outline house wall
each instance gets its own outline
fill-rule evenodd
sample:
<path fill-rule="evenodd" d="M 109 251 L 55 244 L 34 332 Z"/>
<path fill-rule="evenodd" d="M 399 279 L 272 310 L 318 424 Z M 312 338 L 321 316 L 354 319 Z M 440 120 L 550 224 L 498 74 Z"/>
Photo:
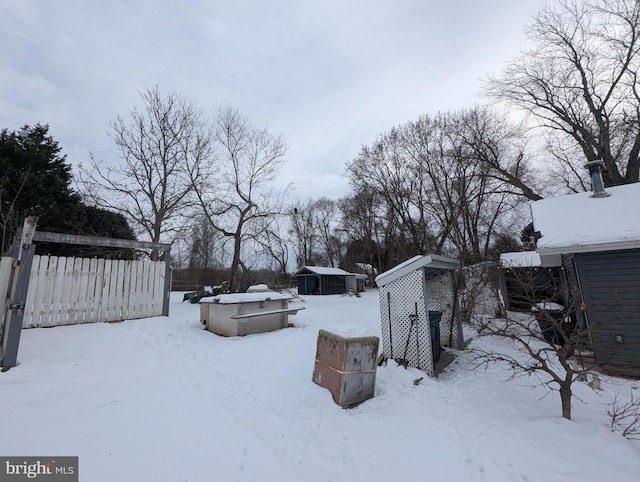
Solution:
<path fill-rule="evenodd" d="M 575 253 L 573 257 L 578 282 L 586 305 L 586 317 L 590 328 L 594 354 L 597 363 L 601 365 L 612 365 L 636 368 L 640 368 L 640 249 L 590 253 Z"/>

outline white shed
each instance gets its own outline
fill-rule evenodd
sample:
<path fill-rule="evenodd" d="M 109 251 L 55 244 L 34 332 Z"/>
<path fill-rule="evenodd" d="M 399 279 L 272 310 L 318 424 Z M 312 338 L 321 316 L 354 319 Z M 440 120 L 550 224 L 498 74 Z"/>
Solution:
<path fill-rule="evenodd" d="M 379 288 L 381 315 L 381 330 L 383 345 L 383 354 L 386 358 L 396 360 L 408 366 L 416 367 L 424 371 L 430 376 L 434 376 L 436 363 L 440 360 L 440 346 L 447 346 L 458 349 L 464 348 L 460 310 L 457 295 L 455 271 L 461 267 L 458 260 L 437 255 L 425 255 L 412 258 L 390 270 L 378 275 L 375 280 Z"/>

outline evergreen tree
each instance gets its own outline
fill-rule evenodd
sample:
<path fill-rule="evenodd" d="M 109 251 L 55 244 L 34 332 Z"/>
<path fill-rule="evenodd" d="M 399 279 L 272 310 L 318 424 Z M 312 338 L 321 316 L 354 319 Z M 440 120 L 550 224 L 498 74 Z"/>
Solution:
<path fill-rule="evenodd" d="M 49 126 L 37 124 L 32 127 L 26 125 L 18 131 L 11 132 L 6 129 L 0 130 L 0 213 L 2 225 L 2 251 L 5 252 L 13 240 L 16 231 L 27 215 L 35 215 L 39 217 L 38 225 L 40 230 L 65 230 L 74 219 L 80 206 L 80 197 L 69 188 L 72 177 L 71 168 L 66 162 L 66 156 L 60 154 L 61 148 L 48 134 Z"/>
<path fill-rule="evenodd" d="M 105 210 L 82 205 L 80 196 L 71 188 L 72 170 L 61 151 L 61 147 L 48 133 L 49 125 L 37 124 L 33 126 L 26 125 L 17 131 L 0 130 L 0 216 L 1 238 L 0 253 L 6 254 L 13 242 L 17 230 L 22 224 L 27 215 L 38 216 L 38 230 L 74 234 L 82 234 L 131 239 L 135 239 L 129 226 L 122 216 Z M 79 247 L 62 245 L 40 244 L 37 251 L 44 254 L 73 255 L 80 253 Z M 86 248 L 81 253 L 89 254 Z M 101 254 L 96 251 L 92 255 Z"/>

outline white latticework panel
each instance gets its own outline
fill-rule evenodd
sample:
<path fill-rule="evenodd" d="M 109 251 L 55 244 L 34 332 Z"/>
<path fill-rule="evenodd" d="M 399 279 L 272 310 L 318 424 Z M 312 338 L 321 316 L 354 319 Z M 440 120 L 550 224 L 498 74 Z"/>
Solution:
<path fill-rule="evenodd" d="M 278 330 L 283 328 L 280 318 L 280 315 L 265 315 L 247 319 L 238 323 L 238 335 L 241 336 L 252 334 L 263 333 Z"/>
<path fill-rule="evenodd" d="M 405 361 L 409 366 L 416 367 L 425 371 L 429 376 L 433 376 L 434 371 L 429 323 L 424 300 L 425 290 L 423 271 L 419 270 L 410 273 L 380 288 L 381 321 L 381 330 L 383 345 L 383 353 L 386 358 Z"/>
<path fill-rule="evenodd" d="M 274 331 L 286 327 L 284 320 L 286 320 L 286 315 L 281 313 L 275 314 L 266 314 L 247 318 L 238 323 L 238 335 L 245 335 Z M 261 303 L 255 302 L 241 304 L 238 310 L 238 314 L 242 315 L 273 311 L 287 308 L 287 302 L 280 300 L 270 300 Z"/>

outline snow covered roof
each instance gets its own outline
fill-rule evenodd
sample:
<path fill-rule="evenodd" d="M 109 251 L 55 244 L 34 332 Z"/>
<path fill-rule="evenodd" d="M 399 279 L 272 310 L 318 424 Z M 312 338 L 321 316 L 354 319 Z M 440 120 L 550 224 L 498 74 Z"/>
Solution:
<path fill-rule="evenodd" d="M 329 275 L 335 275 L 342 276 L 351 274 L 339 268 L 330 267 L 310 266 L 304 266 L 294 273 L 293 276 L 308 274 Z"/>
<path fill-rule="evenodd" d="M 540 256 L 540 254 L 534 251 L 525 251 L 523 252 L 518 252 L 502 253 L 500 256 L 500 265 L 505 268 L 519 268 L 538 267 L 561 266 L 562 262 L 561 256 L 559 255 Z"/>
<path fill-rule="evenodd" d="M 501 253 L 500 258 L 500 265 L 507 268 L 510 267 L 541 267 L 541 262 L 540 255 L 534 251 L 526 251 L 522 252 Z"/>
<path fill-rule="evenodd" d="M 457 259 L 431 254 L 433 255 L 419 255 L 414 257 L 379 275 L 375 278 L 376 284 L 380 287 L 385 285 L 415 270 L 423 268 L 430 268 L 454 270 L 460 268 L 460 264 Z"/>
<path fill-rule="evenodd" d="M 640 248 L 640 182 L 605 189 L 610 196 L 602 198 L 593 198 L 590 192 L 581 193 L 536 201 L 531 204 L 534 227 L 542 236 L 537 243 L 537 250 L 541 255 L 567 253 L 602 251 L 616 249 Z"/>
<path fill-rule="evenodd" d="M 247 290 L 247 293 L 260 292 L 267 292 L 271 291 L 266 284 L 256 284 L 258 285 L 254 285 L 250 286 Z"/>
<path fill-rule="evenodd" d="M 236 293 L 217 295 L 210 300 L 206 299 L 200 301 L 200 303 L 239 304 L 237 303 L 254 302 L 259 302 L 271 300 L 288 300 L 294 298 L 290 295 L 287 295 L 271 291 L 266 292 Z"/>

